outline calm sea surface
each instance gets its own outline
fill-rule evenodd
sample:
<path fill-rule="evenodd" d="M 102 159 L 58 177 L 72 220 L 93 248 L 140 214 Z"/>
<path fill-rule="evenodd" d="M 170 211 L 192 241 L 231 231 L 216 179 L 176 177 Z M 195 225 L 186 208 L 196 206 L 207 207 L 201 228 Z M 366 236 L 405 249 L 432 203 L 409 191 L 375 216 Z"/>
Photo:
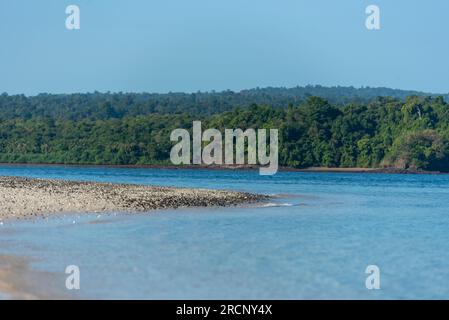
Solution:
<path fill-rule="evenodd" d="M 306 299 L 337 298 L 341 299 L 442 298 L 449 299 L 449 175 L 404 175 L 282 172 L 274 176 L 259 176 L 257 171 L 181 170 L 72 167 L 18 167 L 0 166 L 0 175 L 192 187 L 229 189 L 276 195 L 275 199 L 261 207 L 189 209 L 158 211 L 148 214 L 68 215 L 28 222 L 6 222 L 0 228 L 0 253 L 29 257 L 32 269 L 63 277 L 67 265 L 78 265 L 81 272 L 81 290 L 71 294 L 77 297 L 98 298 L 201 299 Z M 381 290 L 367 290 L 365 269 L 368 265 L 376 265 L 380 268 Z M 56 281 L 57 290 L 66 293 L 64 281 Z M 46 283 L 40 283 L 42 290 L 46 290 Z"/>

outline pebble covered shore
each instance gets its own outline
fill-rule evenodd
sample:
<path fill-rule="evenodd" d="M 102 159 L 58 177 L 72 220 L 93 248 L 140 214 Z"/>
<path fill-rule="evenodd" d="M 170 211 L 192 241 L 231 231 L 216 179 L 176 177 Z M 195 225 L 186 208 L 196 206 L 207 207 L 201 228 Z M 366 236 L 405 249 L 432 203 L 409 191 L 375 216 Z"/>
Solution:
<path fill-rule="evenodd" d="M 187 207 L 230 206 L 256 202 L 266 199 L 266 196 L 240 192 L 212 190 L 163 187 L 123 184 L 102 183 L 39 179 L 15 177 L 0 177 L 0 220 L 11 218 L 21 219 L 26 218 L 43 217 L 55 213 L 84 212 L 115 212 L 119 211 L 142 212 L 157 209 Z"/>

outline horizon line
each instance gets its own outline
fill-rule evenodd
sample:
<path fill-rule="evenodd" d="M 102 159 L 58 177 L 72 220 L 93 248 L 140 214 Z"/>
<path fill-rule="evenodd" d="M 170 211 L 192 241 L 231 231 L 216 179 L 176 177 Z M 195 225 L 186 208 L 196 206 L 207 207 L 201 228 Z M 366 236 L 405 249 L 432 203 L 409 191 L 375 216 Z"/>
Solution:
<path fill-rule="evenodd" d="M 100 91 L 96 90 L 92 91 L 64 93 L 48 92 L 40 92 L 35 94 L 15 93 L 11 94 L 5 91 L 0 94 L 0 95 L 15 96 L 36 97 L 42 95 L 78 95 L 101 94 L 143 94 L 156 95 L 179 94 L 208 94 L 232 92 L 233 93 L 241 93 L 246 91 L 270 89 L 283 89 L 288 90 L 300 88 L 305 89 L 309 87 L 314 88 L 319 88 L 319 87 L 327 89 L 341 88 L 358 90 L 371 89 L 384 89 L 398 91 L 408 91 L 430 96 L 439 96 L 448 95 L 449 91 L 445 93 L 439 93 L 423 91 L 415 89 L 406 89 L 381 86 L 368 86 L 338 85 L 329 86 L 317 84 L 306 84 L 308 85 L 284 86 L 258 86 L 250 88 L 246 88 L 237 90 L 227 89 L 219 89 L 188 91 L 166 91 L 162 92 L 140 91 Z"/>

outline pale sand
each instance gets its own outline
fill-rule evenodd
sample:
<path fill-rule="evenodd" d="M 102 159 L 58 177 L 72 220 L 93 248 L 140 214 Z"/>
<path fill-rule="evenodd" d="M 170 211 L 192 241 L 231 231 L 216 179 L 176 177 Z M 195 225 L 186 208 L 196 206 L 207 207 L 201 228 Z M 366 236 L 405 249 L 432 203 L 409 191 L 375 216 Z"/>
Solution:
<path fill-rule="evenodd" d="M 25 258 L 7 255 L 0 255 L 0 299 L 17 299 L 24 300 L 47 299 L 72 299 L 77 297 L 71 295 L 64 287 L 65 281 L 65 274 L 58 275 L 47 272 L 33 270 L 29 268 L 29 262 Z"/>
<path fill-rule="evenodd" d="M 266 196 L 240 192 L 197 189 L 174 188 L 121 184 L 84 182 L 60 180 L 48 180 L 13 177 L 0 177 L 0 220 L 12 218 L 25 218 L 42 217 L 57 213 L 100 212 L 112 212 L 116 211 L 143 212 L 157 209 L 187 207 L 229 206 L 255 202 L 266 199 Z"/>
<path fill-rule="evenodd" d="M 3 255 L 0 255 L 0 292 L 5 293 L 7 298 L 12 299 L 36 299 L 36 296 L 18 287 L 23 287 L 23 284 L 21 285 L 22 280 L 20 279 L 20 275 L 26 268 L 26 263 L 17 258 L 15 258 Z"/>

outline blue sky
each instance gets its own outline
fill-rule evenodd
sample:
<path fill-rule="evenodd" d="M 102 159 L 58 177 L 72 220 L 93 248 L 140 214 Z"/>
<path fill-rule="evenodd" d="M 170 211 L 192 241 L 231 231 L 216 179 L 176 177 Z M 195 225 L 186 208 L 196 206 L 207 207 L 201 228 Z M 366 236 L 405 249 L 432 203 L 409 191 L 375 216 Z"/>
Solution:
<path fill-rule="evenodd" d="M 420 1 L 410 0 L 245 0 L 126 0 L 39 0 L 0 0 L 0 92 L 34 94 L 42 92 L 61 93 L 101 91 L 165 92 L 172 91 L 238 90 L 260 86 L 291 86 L 313 84 L 327 85 L 381 86 L 444 93 L 449 92 L 449 1 L 443 0 Z M 365 8 L 372 3 L 381 8 L 381 31 L 370 31 L 365 28 Z M 71 31 L 65 29 L 65 7 L 71 4 L 79 5 L 81 12 L 81 30 Z"/>

